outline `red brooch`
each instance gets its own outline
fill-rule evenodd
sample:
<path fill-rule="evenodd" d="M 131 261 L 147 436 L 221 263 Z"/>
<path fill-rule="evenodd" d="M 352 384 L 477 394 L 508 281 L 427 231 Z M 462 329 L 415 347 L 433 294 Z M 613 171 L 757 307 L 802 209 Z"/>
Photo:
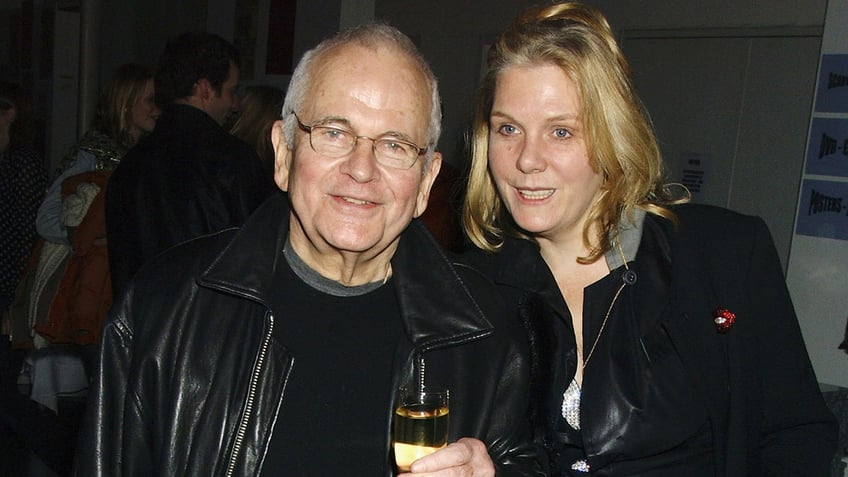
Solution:
<path fill-rule="evenodd" d="M 726 309 L 722 308 L 716 308 L 713 312 L 714 323 L 716 324 L 717 331 L 720 333 L 726 333 L 731 328 L 734 323 L 736 318 L 734 313 Z"/>

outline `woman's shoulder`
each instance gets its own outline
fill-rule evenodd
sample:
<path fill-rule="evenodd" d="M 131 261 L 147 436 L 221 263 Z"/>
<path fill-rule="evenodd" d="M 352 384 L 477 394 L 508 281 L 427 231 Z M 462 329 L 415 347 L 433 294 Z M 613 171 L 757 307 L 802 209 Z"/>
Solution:
<path fill-rule="evenodd" d="M 552 289 L 556 289 L 555 281 L 536 244 L 528 240 L 508 237 L 497 251 L 491 252 L 475 249 L 470 249 L 464 252 L 462 256 L 465 262 L 485 276 L 499 288 L 500 292 L 511 297 L 510 301 L 524 301 L 529 295 L 537 293 L 547 293 Z"/>
<path fill-rule="evenodd" d="M 730 265 L 746 263 L 754 249 L 774 248 L 773 241 L 767 225 L 760 217 L 741 213 L 720 207 L 700 204 L 688 204 L 674 207 L 676 223 L 664 220 L 670 238 L 673 260 L 684 261 L 694 260 L 698 257 L 707 257 L 710 263 Z"/>
<path fill-rule="evenodd" d="M 735 242 L 753 235 L 760 229 L 767 228 L 763 219 L 758 216 L 745 214 L 722 207 L 703 204 L 683 204 L 672 208 L 677 220 L 672 226 L 678 236 L 685 240 L 690 240 L 719 243 Z"/>
<path fill-rule="evenodd" d="M 495 270 L 497 270 L 499 255 L 495 252 L 485 251 L 476 247 L 471 246 L 463 251 L 458 255 L 457 259 L 475 269 L 484 275 L 490 277 L 494 275 Z"/>
<path fill-rule="evenodd" d="M 103 162 L 102 167 L 108 167 L 118 163 L 127 152 L 127 148 L 112 137 L 98 129 L 91 129 L 81 138 L 77 146 L 80 151 L 84 151 L 91 154 L 99 160 Z"/>
<path fill-rule="evenodd" d="M 711 227 L 717 224 L 734 227 L 749 225 L 760 220 L 759 217 L 742 213 L 722 207 L 705 204 L 697 204 L 689 203 L 675 206 L 671 209 L 678 218 L 681 225 L 688 227 Z"/>
<path fill-rule="evenodd" d="M 470 265 L 489 277 L 496 277 L 500 274 L 506 273 L 515 274 L 534 269 L 538 266 L 541 260 L 541 256 L 537 245 L 528 240 L 510 237 L 505 237 L 502 245 L 494 251 L 487 251 L 474 246 L 467 247 L 461 254 L 461 258 Z"/>

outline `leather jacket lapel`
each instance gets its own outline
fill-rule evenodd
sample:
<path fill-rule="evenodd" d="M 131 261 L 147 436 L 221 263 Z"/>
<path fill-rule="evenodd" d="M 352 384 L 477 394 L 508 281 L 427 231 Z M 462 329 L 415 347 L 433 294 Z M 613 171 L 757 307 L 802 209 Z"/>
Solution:
<path fill-rule="evenodd" d="M 268 200 L 253 214 L 249 217 L 227 246 L 206 268 L 198 280 L 200 285 L 239 295 L 267 305 L 270 286 L 273 282 L 274 267 L 280 259 L 288 232 L 289 225 L 288 221 L 289 211 L 287 196 L 281 193 Z M 266 225 L 275 222 L 268 217 L 277 217 L 279 225 L 276 229 Z"/>
<path fill-rule="evenodd" d="M 426 349 L 437 347 L 443 342 L 472 339 L 490 334 L 493 328 L 453 269 L 450 260 L 420 222 L 416 219 L 402 235 L 398 249 L 392 260 L 395 284 L 408 336 L 416 347 Z M 289 206 L 285 194 L 269 200 L 248 219 L 229 244 L 206 269 L 199 280 L 200 284 L 249 298 L 267 304 L 275 265 L 278 261 L 288 233 Z M 270 217 L 279 217 L 277 229 L 267 227 Z"/>
<path fill-rule="evenodd" d="M 479 306 L 456 274 L 451 261 L 439 247 L 433 237 L 426 232 L 422 223 L 416 219 L 404 233 L 392 262 L 395 271 L 394 280 L 408 335 L 414 346 L 423 350 L 435 349 L 445 344 L 475 339 L 492 333 L 492 325 L 484 316 Z"/>

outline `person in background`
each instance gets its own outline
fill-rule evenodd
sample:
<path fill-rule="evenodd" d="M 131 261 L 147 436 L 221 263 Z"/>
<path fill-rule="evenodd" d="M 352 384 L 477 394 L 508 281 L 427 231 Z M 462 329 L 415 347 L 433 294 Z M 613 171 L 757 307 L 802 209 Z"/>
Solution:
<path fill-rule="evenodd" d="M 79 422 L 73 408 L 65 405 L 63 412 L 45 407 L 17 389 L 16 383 L 24 358 L 36 356 L 32 349 L 55 344 L 63 345 L 61 352 L 79 354 L 88 376 L 92 376 L 98 334 L 111 300 L 105 241 L 102 195 L 110 173 L 131 146 L 143 135 L 153 130 L 158 112 L 154 99 L 152 70 L 141 65 L 130 63 L 119 67 L 100 97 L 93 125 L 61 161 L 57 177 L 45 196 L 46 175 L 40 157 L 37 164 L 42 176 L 38 185 L 29 195 L 39 197 L 24 224 L 7 224 L 0 233 L 31 233 L 23 257 L 30 257 L 26 277 L 20 280 L 12 309 L 7 314 L 11 343 L 6 340 L 1 345 L 13 348 L 0 356 L 3 365 L 3 383 L 0 387 L 0 428 L 7 430 L 10 448 L 19 448 L 17 457 L 2 460 L 4 464 L 27 463 L 31 452 L 59 475 L 69 475 Z M 14 199 L 2 204 L 17 204 L 27 196 L 26 191 L 30 186 L 21 182 Z M 22 178 L 30 177 L 33 167 L 20 162 L 14 172 Z M 34 248 L 31 242 L 37 228 L 42 239 Z M 7 468 L 7 475 L 26 475 Z M 64 265 L 50 267 L 60 261 Z"/>
<path fill-rule="evenodd" d="M 524 319 L 537 325 L 536 350 L 542 360 L 538 375 L 539 414 L 555 475 L 580 476 L 826 476 L 836 448 L 836 422 L 822 399 L 769 231 L 761 219 L 710 206 L 685 204 L 689 195 L 663 183 L 662 161 L 655 134 L 631 83 L 630 70 L 605 17 L 594 8 L 573 1 L 528 10 L 500 35 L 489 50 L 487 74 L 480 88 L 473 126 L 472 161 L 463 217 L 466 234 L 478 248 L 468 258 L 496 282 Z"/>
<path fill-rule="evenodd" d="M 118 296 L 138 269 L 149 259 L 171 246 L 198 236 L 241 224 L 248 215 L 273 192 L 273 182 L 263 171 L 256 153 L 249 145 L 231 135 L 222 127 L 228 116 L 238 110 L 239 56 L 233 45 L 215 34 L 188 32 L 171 39 L 167 44 L 156 69 L 155 86 L 156 103 L 162 108 L 155 130 L 130 150 L 111 176 L 106 198 L 106 220 L 109 262 L 114 296 Z"/>
<path fill-rule="evenodd" d="M 16 333 L 20 338 L 30 340 L 37 348 L 52 344 L 82 344 L 83 357 L 89 372 L 93 366 L 92 345 L 96 342 L 102 322 L 111 303 L 112 293 L 108 265 L 104 211 L 104 197 L 110 175 L 129 149 L 142 137 L 154 129 L 159 112 L 154 100 L 153 72 L 147 66 L 128 62 L 116 69 L 108 85 L 100 95 L 94 120 L 90 128 L 62 159 L 57 169 L 57 175 L 38 210 L 36 228 L 44 242 L 40 243 L 33 260 L 33 278 L 27 282 L 24 292 L 30 302 L 16 302 L 16 310 L 25 310 L 24 316 L 17 312 L 13 321 L 18 330 L 20 321 L 31 322 L 29 333 Z"/>
<path fill-rule="evenodd" d="M 238 113 L 231 116 L 226 127 L 232 134 L 252 146 L 256 150 L 262 165 L 269 177 L 273 177 L 274 161 L 274 152 L 271 140 L 271 128 L 274 122 L 279 119 L 285 93 L 282 89 L 268 85 L 245 86 L 239 99 L 240 109 Z"/>
<path fill-rule="evenodd" d="M 89 171 L 111 171 L 118 165 L 126 153 L 140 138 L 153 130 L 160 111 L 155 103 L 153 73 L 148 67 L 134 63 L 128 63 L 117 68 L 108 86 L 99 98 L 96 114 L 92 126 L 62 159 L 57 169 L 56 176 L 39 209 L 36 224 L 39 235 L 49 242 L 70 245 L 69 229 L 60 219 L 62 208 L 61 186 L 69 177 Z"/>
<path fill-rule="evenodd" d="M 20 87 L 4 83 L 0 87 L 0 205 L 0 288 L 0 313 L 5 312 L 12 301 L 16 286 L 32 249 L 36 235 L 34 224 L 37 210 L 46 189 L 47 174 L 43 158 L 33 147 L 34 128 L 28 104 L 21 95 Z"/>
<path fill-rule="evenodd" d="M 42 441 L 48 437 L 37 433 L 42 430 L 28 417 L 40 414 L 35 405 L 18 390 L 18 379 L 28 350 L 11 346 L 11 323 L 7 313 L 36 239 L 35 216 L 47 185 L 47 172 L 43 158 L 33 146 L 34 128 L 29 104 L 18 85 L 0 82 L 0 314 L 3 318 L 0 333 L 0 475 L 28 475 L 28 460 L 22 457 L 37 448 L 41 452 L 42 446 L 29 446 L 38 440 Z M 23 409 L 32 413 L 22 412 L 19 403 L 32 405 Z M 42 458 L 51 463 L 56 463 L 43 454 Z"/>
<path fill-rule="evenodd" d="M 344 31 L 306 52 L 294 71 L 280 122 L 274 123 L 275 181 L 284 192 L 269 199 L 240 227 L 186 242 L 165 252 L 143 266 L 115 305 L 102 334 L 101 369 L 94 382 L 77 454 L 77 475 L 118 477 L 124 475 L 384 475 L 394 475 L 390 430 L 398 385 L 433 385 L 450 389 L 449 445 L 412 463 L 411 474 L 442 476 L 546 475 L 538 447 L 532 444 L 528 415 L 530 367 L 528 336 L 520 323 L 506 315 L 493 286 L 478 273 L 449 259 L 416 217 L 424 211 L 442 156 L 434 150 L 440 133 L 441 110 L 436 78 L 409 38 L 386 24 L 371 24 Z"/>

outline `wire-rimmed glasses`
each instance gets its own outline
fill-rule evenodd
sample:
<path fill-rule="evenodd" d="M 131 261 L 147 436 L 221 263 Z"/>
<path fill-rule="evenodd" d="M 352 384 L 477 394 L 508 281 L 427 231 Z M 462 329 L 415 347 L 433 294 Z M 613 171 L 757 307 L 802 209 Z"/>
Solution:
<path fill-rule="evenodd" d="M 372 141 L 372 148 L 377 162 L 388 167 L 400 169 L 408 169 L 412 167 L 420 156 L 426 153 L 427 149 L 418 146 L 410 142 L 391 136 L 386 136 L 375 138 L 355 134 L 352 130 L 329 125 L 307 125 L 302 122 L 296 113 L 292 112 L 301 130 L 308 133 L 311 148 L 317 153 L 330 158 L 338 158 L 350 154 L 354 149 L 359 139 L 367 139 Z"/>

